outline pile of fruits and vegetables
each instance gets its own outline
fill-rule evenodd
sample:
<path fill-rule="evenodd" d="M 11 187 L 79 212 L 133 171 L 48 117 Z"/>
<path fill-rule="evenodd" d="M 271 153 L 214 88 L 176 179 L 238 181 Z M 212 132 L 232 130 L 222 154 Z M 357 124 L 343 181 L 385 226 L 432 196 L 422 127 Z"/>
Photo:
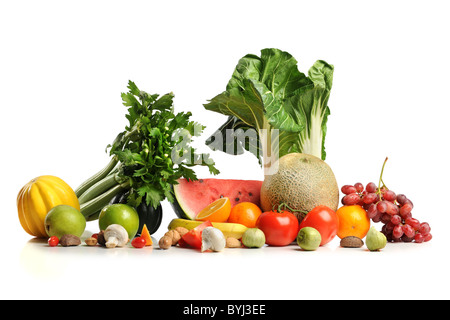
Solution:
<path fill-rule="evenodd" d="M 220 174 L 209 154 L 199 153 L 191 145 L 194 138 L 201 135 L 205 127 L 191 119 L 191 112 L 175 112 L 172 92 L 161 96 L 139 90 L 135 83 L 129 81 L 127 93 L 122 93 L 123 104 L 127 109 L 127 125 L 107 147 L 111 160 L 104 168 L 74 189 L 61 179 L 50 175 L 37 177 L 25 185 L 18 194 L 17 203 L 20 222 L 24 230 L 32 236 L 48 239 L 49 246 L 79 246 L 88 221 L 98 220 L 98 232 L 83 240 L 85 246 L 142 248 L 155 246 L 162 250 L 177 247 L 194 250 L 219 252 L 229 248 L 262 248 L 266 246 L 299 246 L 306 251 L 312 251 L 327 244 L 337 236 L 343 248 L 366 248 L 370 251 L 379 251 L 392 242 L 426 242 L 432 239 L 428 222 L 421 222 L 412 216 L 413 203 L 409 198 L 388 188 L 382 179 L 387 157 L 383 164 L 378 182 L 347 184 L 339 187 L 332 169 L 326 162 L 325 141 L 330 110 L 328 105 L 332 84 L 334 67 L 322 60 L 317 61 L 309 70 L 307 75 L 300 72 L 295 59 L 289 53 L 276 49 L 263 49 L 260 56 L 249 54 L 240 59 L 225 90 L 211 99 L 204 105 L 205 109 L 228 116 L 227 120 L 205 143 L 214 151 L 221 151 L 235 156 L 248 152 L 256 156 L 265 174 L 264 181 L 211 178 L 199 179 L 194 170 L 196 166 L 206 166 L 212 175 Z M 175 215 L 158 243 L 153 243 L 152 235 L 161 227 L 163 214 L 161 202 L 167 199 L 171 204 Z M 379 221 L 383 225 L 379 231 L 375 226 Z M 247 137 L 241 140 L 236 132 Z"/>

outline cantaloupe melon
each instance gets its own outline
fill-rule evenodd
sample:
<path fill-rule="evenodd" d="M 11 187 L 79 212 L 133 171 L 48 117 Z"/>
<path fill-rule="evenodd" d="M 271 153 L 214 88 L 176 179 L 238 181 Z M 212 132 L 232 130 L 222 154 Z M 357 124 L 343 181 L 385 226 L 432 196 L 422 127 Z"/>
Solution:
<path fill-rule="evenodd" d="M 264 211 L 268 211 L 283 203 L 294 210 L 308 212 L 318 205 L 324 205 L 336 211 L 339 203 L 339 188 L 334 174 L 329 165 L 320 159 L 311 155 L 299 153 L 292 153 L 281 157 L 278 161 L 278 171 L 271 175 L 267 175 L 263 182 L 261 190 L 261 206 Z M 296 214 L 300 222 L 304 216 L 300 214 Z"/>

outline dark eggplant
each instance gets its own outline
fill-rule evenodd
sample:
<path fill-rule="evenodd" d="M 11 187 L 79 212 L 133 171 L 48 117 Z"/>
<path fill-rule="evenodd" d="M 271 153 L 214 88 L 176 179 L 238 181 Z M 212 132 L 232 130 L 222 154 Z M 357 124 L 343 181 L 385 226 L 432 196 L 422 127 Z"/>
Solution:
<path fill-rule="evenodd" d="M 150 234 L 154 234 L 159 228 L 161 224 L 163 214 L 161 204 L 155 209 L 152 205 L 148 205 L 143 201 L 137 208 L 135 208 L 138 214 L 139 218 L 139 227 L 136 236 L 140 236 L 144 224 L 146 224 L 148 230 Z M 127 200 L 129 195 L 129 190 L 124 190 L 116 195 L 112 200 L 111 198 L 110 204 L 117 204 L 115 203 L 127 204 Z"/>

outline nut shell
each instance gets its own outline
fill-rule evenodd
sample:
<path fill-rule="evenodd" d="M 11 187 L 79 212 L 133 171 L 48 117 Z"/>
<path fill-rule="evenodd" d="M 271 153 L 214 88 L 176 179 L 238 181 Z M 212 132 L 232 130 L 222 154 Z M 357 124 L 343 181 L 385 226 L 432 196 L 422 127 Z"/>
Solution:
<path fill-rule="evenodd" d="M 80 245 L 81 243 L 81 241 L 79 237 L 74 235 L 68 234 L 66 234 L 62 236 L 59 242 L 63 247 L 76 246 Z"/>
<path fill-rule="evenodd" d="M 241 248 L 242 246 L 242 244 L 239 239 L 238 239 L 231 237 L 227 237 L 226 240 L 226 248 Z"/>
<path fill-rule="evenodd" d="M 97 239 L 93 237 L 90 237 L 85 240 L 86 245 L 91 246 L 96 246 L 98 242 L 98 240 Z"/>
<path fill-rule="evenodd" d="M 363 240 L 355 236 L 349 236 L 342 239 L 341 238 L 340 245 L 341 247 L 350 248 L 359 248 L 363 246 L 364 244 Z"/>

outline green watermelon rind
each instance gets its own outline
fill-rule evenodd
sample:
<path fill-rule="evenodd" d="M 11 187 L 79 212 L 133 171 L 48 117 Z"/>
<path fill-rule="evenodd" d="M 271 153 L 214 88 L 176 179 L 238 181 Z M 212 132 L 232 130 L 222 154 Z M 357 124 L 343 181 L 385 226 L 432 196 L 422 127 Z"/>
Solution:
<path fill-rule="evenodd" d="M 177 216 L 178 217 L 182 219 L 195 220 L 195 214 L 192 215 L 192 217 L 185 212 L 190 210 L 184 209 L 183 208 L 182 204 L 180 204 L 180 200 L 177 195 L 176 189 L 177 185 L 173 186 L 172 184 L 172 191 L 174 195 L 174 200 L 171 204 L 172 207 L 174 211 Z"/>

